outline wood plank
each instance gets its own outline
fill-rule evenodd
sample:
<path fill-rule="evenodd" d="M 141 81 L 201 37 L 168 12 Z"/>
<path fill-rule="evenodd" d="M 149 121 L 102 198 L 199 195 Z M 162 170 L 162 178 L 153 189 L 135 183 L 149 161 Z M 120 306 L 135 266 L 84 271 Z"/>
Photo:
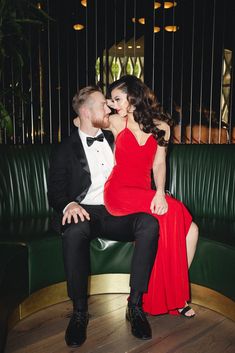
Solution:
<path fill-rule="evenodd" d="M 72 309 L 70 301 L 58 304 L 34 314 L 18 323 L 9 334 L 6 353 L 66 353 L 70 352 L 89 353 L 159 353 L 228 353 L 235 352 L 235 323 L 219 314 L 205 308 L 196 305 L 192 305 L 198 314 L 194 319 L 188 319 L 178 316 L 163 315 L 157 316 L 149 316 L 149 321 L 151 325 L 153 333 L 153 340 L 144 341 L 137 339 L 131 335 L 130 325 L 125 319 L 125 313 L 127 301 L 127 295 L 119 294 L 109 294 L 107 295 L 97 295 L 89 297 L 89 304 L 90 320 L 88 328 L 88 340 L 78 349 L 73 349 L 66 346 L 64 339 L 64 333 L 67 326 Z"/>

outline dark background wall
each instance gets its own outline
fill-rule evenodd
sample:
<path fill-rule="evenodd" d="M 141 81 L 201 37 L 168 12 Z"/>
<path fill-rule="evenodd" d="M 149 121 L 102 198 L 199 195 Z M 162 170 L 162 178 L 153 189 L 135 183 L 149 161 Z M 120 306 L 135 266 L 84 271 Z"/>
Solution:
<path fill-rule="evenodd" d="M 233 1 L 204 0 L 179 0 L 169 9 L 164 8 L 164 2 L 159 0 L 161 7 L 154 9 L 154 0 L 87 0 L 87 7 L 82 6 L 80 1 L 71 0 L 60 2 L 53 0 L 41 0 L 40 5 L 52 18 L 39 27 L 27 26 L 27 33 L 30 45 L 27 59 L 23 68 L 20 79 L 16 82 L 10 61 L 6 64 L 4 78 L 1 83 L 1 90 L 11 85 L 20 85 L 25 96 L 24 102 L 10 94 L 5 97 L 5 104 L 13 120 L 13 133 L 9 137 L 2 130 L 4 143 L 55 143 L 71 133 L 73 113 L 70 103 L 75 92 L 86 85 L 97 83 L 105 90 L 112 79 L 110 58 L 119 58 L 122 63 L 119 76 L 128 72 L 127 61 L 130 57 L 134 65 L 138 58 L 142 58 L 142 68 L 140 76 L 156 93 L 159 100 L 165 108 L 174 116 L 182 131 L 187 124 L 191 127 L 198 122 L 202 124 L 206 110 L 207 125 L 209 129 L 216 125 L 219 129 L 226 128 L 227 136 L 227 144 L 231 142 L 232 129 L 235 124 L 234 85 L 233 75 L 235 40 L 233 27 L 235 14 Z M 227 114 L 223 114 L 221 99 L 224 91 L 226 96 L 227 104 Z M 225 49 L 230 54 L 230 60 L 227 66 L 227 77 L 224 72 Z M 177 32 L 167 32 L 164 28 L 168 25 L 177 26 Z M 75 31 L 72 26 L 77 23 L 85 25 L 83 30 Z M 98 80 L 95 67 L 97 58 L 100 58 L 98 69 L 100 75 Z M 153 30 L 154 26 L 160 27 L 160 31 L 155 34 Z M 138 18 L 145 18 L 145 25 L 139 23 Z M 132 49 L 128 49 L 128 43 L 132 43 Z M 185 142 L 182 132 L 181 143 Z M 137 44 L 142 47 L 137 50 Z M 118 46 L 123 46 L 120 52 Z M 192 142 L 191 135 L 188 142 Z"/>

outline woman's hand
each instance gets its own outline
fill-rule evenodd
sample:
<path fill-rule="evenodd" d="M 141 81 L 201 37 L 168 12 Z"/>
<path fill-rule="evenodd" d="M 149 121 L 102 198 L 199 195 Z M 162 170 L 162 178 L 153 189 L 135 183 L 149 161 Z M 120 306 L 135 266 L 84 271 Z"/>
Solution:
<path fill-rule="evenodd" d="M 111 99 L 106 99 L 106 102 L 107 106 L 113 109 L 115 109 L 115 104 L 113 100 Z"/>
<path fill-rule="evenodd" d="M 157 191 L 154 197 L 151 202 L 150 209 L 152 213 L 159 215 L 161 215 L 165 214 L 168 210 L 168 205 L 166 200 L 165 195 L 164 193 L 159 193 Z"/>
<path fill-rule="evenodd" d="M 170 138 L 170 127 L 166 122 L 156 119 L 155 118 L 156 125 L 159 130 L 161 130 L 165 131 L 165 135 L 164 138 L 167 142 Z"/>

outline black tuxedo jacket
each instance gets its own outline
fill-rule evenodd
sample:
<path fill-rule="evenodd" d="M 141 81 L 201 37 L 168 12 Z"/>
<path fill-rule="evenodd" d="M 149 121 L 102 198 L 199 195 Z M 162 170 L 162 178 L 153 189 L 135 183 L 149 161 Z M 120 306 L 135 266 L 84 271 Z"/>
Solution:
<path fill-rule="evenodd" d="M 73 202 L 71 201 L 81 202 L 84 198 L 91 184 L 91 179 L 89 167 L 83 146 L 77 129 L 73 134 L 60 144 L 58 145 L 56 150 L 51 159 L 49 172 L 48 185 L 48 197 L 50 206 L 59 213 L 61 213 L 68 203 Z M 104 136 L 113 150 L 114 139 L 112 133 L 106 130 L 103 130 Z"/>

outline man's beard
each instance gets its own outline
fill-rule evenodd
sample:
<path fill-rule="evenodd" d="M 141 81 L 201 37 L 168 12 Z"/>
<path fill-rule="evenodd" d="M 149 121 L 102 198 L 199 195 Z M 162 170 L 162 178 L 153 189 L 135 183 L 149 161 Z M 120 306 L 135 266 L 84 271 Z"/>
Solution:
<path fill-rule="evenodd" d="M 92 118 L 92 120 L 91 121 L 93 126 L 97 128 L 105 129 L 109 127 L 109 115 L 107 115 L 104 117 L 99 119 L 97 118 Z"/>

